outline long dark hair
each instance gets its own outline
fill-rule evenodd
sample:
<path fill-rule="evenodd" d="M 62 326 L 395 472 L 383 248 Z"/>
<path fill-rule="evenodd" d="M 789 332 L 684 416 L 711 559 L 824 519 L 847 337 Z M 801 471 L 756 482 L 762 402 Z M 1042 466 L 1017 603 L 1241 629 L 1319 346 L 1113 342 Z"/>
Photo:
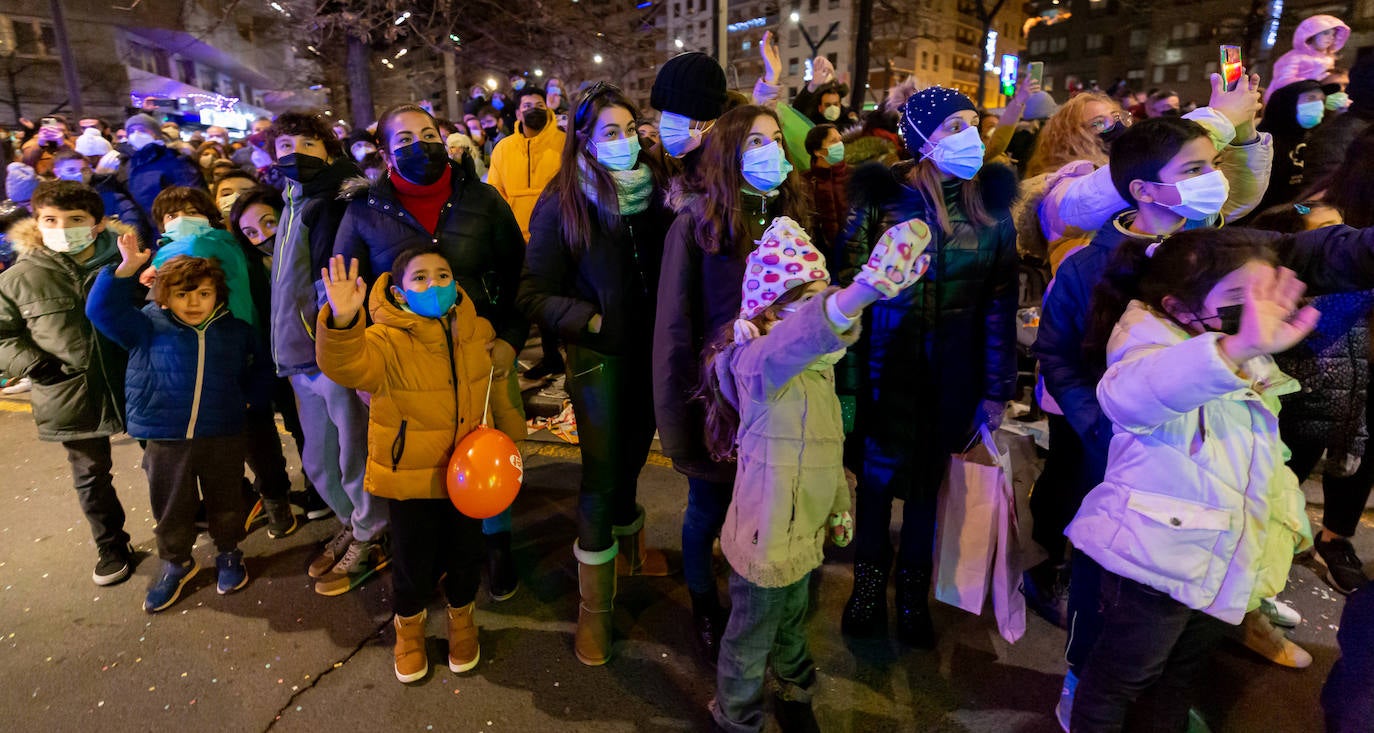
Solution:
<path fill-rule="evenodd" d="M 1167 313 L 1163 300 L 1169 295 L 1190 311 L 1200 311 L 1207 294 L 1226 275 L 1255 259 L 1275 265 L 1278 257 L 1270 245 L 1271 238 L 1255 229 L 1238 228 L 1196 229 L 1181 232 L 1163 239 L 1150 255 L 1146 253 L 1156 240 L 1131 237 L 1121 243 L 1112 254 L 1106 273 L 1094 289 L 1082 351 L 1088 364 L 1099 372 L 1105 371 L 1107 345 L 1115 326 L 1132 300 L 1139 300 L 1160 313 Z"/>
<path fill-rule="evenodd" d="M 582 180 L 586 179 L 596 193 L 597 222 L 603 230 L 613 230 L 619 227 L 620 213 L 617 203 L 617 189 L 611 173 L 597 161 L 591 142 L 600 113 L 607 108 L 618 107 L 628 111 L 632 120 L 639 120 L 639 111 L 617 86 L 600 81 L 583 95 L 570 122 L 559 169 L 548 185 L 546 195 L 555 197 L 559 210 L 563 239 L 574 253 L 590 246 L 594 228 L 588 198 L 583 189 Z M 665 179 L 664 173 L 653 157 L 641 150 L 636 166 L 648 166 L 654 181 L 655 195 L 662 190 Z M 630 134 L 638 135 L 633 129 Z"/>
<path fill-rule="evenodd" d="M 720 392 L 720 379 L 716 367 L 716 361 L 734 341 L 734 321 L 723 327 L 707 347 L 703 355 L 699 383 L 691 398 L 704 404 L 704 429 L 707 447 L 713 460 L 720 462 L 736 461 L 737 441 L 740 419 L 738 411 Z M 778 312 L 801 298 L 807 291 L 807 287 L 799 286 L 788 290 L 751 321 L 765 337 L 769 326 L 778 319 Z"/>
<path fill-rule="evenodd" d="M 685 183 L 688 191 L 698 196 L 693 208 L 699 225 L 697 240 L 707 254 L 737 253 L 746 249 L 747 228 L 743 209 L 742 190 L 746 184 L 742 172 L 741 156 L 744 144 L 756 118 L 766 116 L 781 124 L 775 112 L 761 106 L 746 105 L 730 110 L 720 117 L 707 136 L 695 174 Z M 782 209 L 779 214 L 791 217 L 805 227 L 809 221 L 807 195 L 799 180 L 799 176 L 793 170 L 777 190 Z"/>

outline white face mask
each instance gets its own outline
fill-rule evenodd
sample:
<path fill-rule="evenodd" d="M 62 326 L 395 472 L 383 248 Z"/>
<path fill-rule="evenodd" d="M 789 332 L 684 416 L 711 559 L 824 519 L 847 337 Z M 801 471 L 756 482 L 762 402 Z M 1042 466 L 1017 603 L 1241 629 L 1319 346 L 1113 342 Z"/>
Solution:
<path fill-rule="evenodd" d="M 219 199 L 218 203 L 218 207 L 224 217 L 228 218 L 233 207 L 240 195 L 237 191 Z"/>
<path fill-rule="evenodd" d="M 671 112 L 663 112 L 660 127 L 660 137 L 666 152 L 673 157 L 681 157 L 700 146 L 704 131 L 699 129 L 693 129 L 691 119 Z"/>
<path fill-rule="evenodd" d="M 936 143 L 931 151 L 923 156 L 930 159 L 942 173 L 966 180 L 971 180 L 982 167 L 985 147 L 977 127 L 970 126 L 959 132 L 943 138 Z"/>
<path fill-rule="evenodd" d="M 208 138 L 208 141 L 215 142 L 225 145 L 229 144 L 227 140 L 224 136 L 215 135 Z"/>
<path fill-rule="evenodd" d="M 833 122 L 839 119 L 841 112 L 840 107 L 836 105 L 828 106 L 823 110 L 822 115 L 827 121 Z"/>
<path fill-rule="evenodd" d="M 147 132 L 140 131 L 129 134 L 127 137 L 128 142 L 135 150 L 139 150 L 154 142 L 154 136 Z"/>
<path fill-rule="evenodd" d="M 40 228 L 44 246 L 54 252 L 70 254 L 77 254 L 87 249 L 93 244 L 95 237 L 92 226 L 78 226 L 65 228 Z"/>
<path fill-rule="evenodd" d="M 1229 196 L 1229 182 L 1224 173 L 1218 169 L 1209 173 L 1180 181 L 1175 184 L 1156 184 L 1162 186 L 1170 186 L 1178 190 L 1180 204 L 1163 205 L 1174 213 L 1188 220 L 1206 220 L 1219 213 Z"/>

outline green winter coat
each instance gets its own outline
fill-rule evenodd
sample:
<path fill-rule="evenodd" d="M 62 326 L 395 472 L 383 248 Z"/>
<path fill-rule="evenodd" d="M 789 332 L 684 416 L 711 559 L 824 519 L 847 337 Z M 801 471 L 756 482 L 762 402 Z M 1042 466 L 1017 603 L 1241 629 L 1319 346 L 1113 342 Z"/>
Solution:
<path fill-rule="evenodd" d="M 9 233 L 18 261 L 0 274 L 0 371 L 15 376 L 32 377 L 32 410 L 41 440 L 59 442 L 105 437 L 124 432 L 124 380 L 128 354 L 98 333 L 85 315 L 86 300 L 100 267 L 121 261 L 116 242 L 119 233 L 128 229 L 111 222 L 96 240 L 94 257 L 82 264 L 44 247 L 35 221 L 31 219 L 16 223 Z"/>

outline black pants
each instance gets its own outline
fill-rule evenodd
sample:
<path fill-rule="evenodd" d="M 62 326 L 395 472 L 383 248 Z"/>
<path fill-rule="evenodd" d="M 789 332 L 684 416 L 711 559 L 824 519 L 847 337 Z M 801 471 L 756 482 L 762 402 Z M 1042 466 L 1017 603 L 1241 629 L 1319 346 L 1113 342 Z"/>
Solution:
<path fill-rule="evenodd" d="M 1374 457 L 1368 447 L 1360 465 L 1352 475 L 1342 477 L 1322 475 L 1322 488 L 1324 505 L 1322 523 L 1323 527 L 1343 537 L 1353 537 L 1374 484 Z M 1300 482 L 1309 477 L 1325 450 L 1325 441 L 1307 441 L 1285 434 L 1284 439 L 1292 454 L 1287 466 L 1297 475 Z"/>
<path fill-rule="evenodd" d="M 1084 677 L 1079 682 L 1072 709 L 1071 730 L 1075 733 L 1111 733 L 1124 730 L 1175 733 L 1186 730 L 1194 678 L 1223 636 L 1229 625 L 1204 613 L 1190 609 L 1160 591 L 1103 570 L 1100 597 L 1105 622 Z"/>
<path fill-rule="evenodd" d="M 190 559 L 196 535 L 194 524 L 197 511 L 203 498 L 211 537 L 220 553 L 235 549 L 243 539 L 245 510 L 241 488 L 245 458 L 245 442 L 242 435 L 171 441 L 149 440 L 145 449 L 143 465 L 148 478 L 151 505 L 157 524 L 155 528 L 159 557 L 172 563 L 183 564 Z"/>
<path fill-rule="evenodd" d="M 586 552 L 601 552 L 612 545 L 612 526 L 628 526 L 637 519 L 636 499 L 638 478 L 651 449 L 655 426 L 654 422 L 650 360 L 647 354 L 630 356 L 606 355 L 585 348 L 569 345 L 568 349 L 567 386 L 576 417 L 583 471 L 580 490 L 578 546 Z"/>
<path fill-rule="evenodd" d="M 483 554 L 481 521 L 462 515 L 448 499 L 424 499 L 402 500 L 387 499 L 390 521 L 393 612 L 406 618 L 419 613 L 428 605 L 440 573 L 445 574 L 443 587 L 449 606 L 461 607 L 475 600 L 480 580 L 480 565 Z"/>
<path fill-rule="evenodd" d="M 98 548 L 120 547 L 126 545 L 131 539 L 124 529 L 126 515 L 113 486 L 111 445 L 109 437 L 89 439 L 63 442 L 71 469 L 73 482 L 81 508 L 91 528 L 93 538 Z"/>
<path fill-rule="evenodd" d="M 1048 552 L 1050 561 L 1058 563 L 1063 561 L 1067 547 L 1064 531 L 1075 515 L 1088 491 L 1095 487 L 1083 478 L 1084 448 L 1081 440 L 1063 415 L 1047 414 L 1050 448 L 1043 472 L 1035 484 L 1029 500 L 1029 506 L 1033 519 L 1033 539 Z"/>
<path fill-rule="evenodd" d="M 540 332 L 542 356 L 542 362 L 550 372 L 555 374 L 564 372 L 565 368 L 563 357 L 559 349 L 559 341 L 556 332 L 540 328 Z"/>
<path fill-rule="evenodd" d="M 1081 551 L 1075 550 L 1072 554 L 1070 570 L 1071 574 L 1067 611 L 1069 615 L 1069 632 L 1066 639 L 1065 658 L 1070 671 L 1081 678 L 1086 672 L 1086 668 L 1097 641 L 1102 632 L 1103 614 L 1100 596 L 1104 571 L 1094 560 Z"/>
<path fill-rule="evenodd" d="M 244 434 L 247 465 L 254 473 L 253 488 L 263 499 L 286 500 L 290 489 L 290 480 L 280 438 L 275 421 L 271 413 L 260 415 L 248 415 Z"/>
<path fill-rule="evenodd" d="M 942 478 L 949 465 L 949 457 L 946 453 L 943 462 L 937 459 L 920 469 L 921 476 L 912 478 L 911 493 L 904 502 L 898 554 L 899 563 L 905 566 L 923 570 L 927 578 L 933 565 L 933 553 L 938 492 Z M 870 481 L 861 480 L 856 493 L 855 522 L 855 560 L 886 567 L 890 564 L 893 550 L 890 539 L 893 495 L 884 488 L 875 488 Z"/>

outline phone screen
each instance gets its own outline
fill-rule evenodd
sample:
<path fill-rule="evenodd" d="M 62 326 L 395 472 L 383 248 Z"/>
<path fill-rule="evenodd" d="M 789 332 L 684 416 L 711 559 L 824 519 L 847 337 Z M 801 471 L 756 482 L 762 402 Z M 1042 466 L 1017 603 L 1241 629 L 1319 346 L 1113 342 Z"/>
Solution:
<path fill-rule="evenodd" d="M 1017 56 L 1009 54 L 1003 54 L 1001 61 L 1001 71 L 1000 75 L 1001 89 L 1001 94 L 1009 97 L 1014 95 L 1016 88 L 1017 72 L 1019 64 L 1019 60 Z"/>
<path fill-rule="evenodd" d="M 1028 67 L 1028 73 L 1030 78 L 1043 86 L 1044 72 L 1044 63 L 1037 61 L 1035 62 L 1031 62 Z"/>
<path fill-rule="evenodd" d="M 1239 46 L 1231 45 L 1220 45 L 1220 59 L 1224 88 L 1227 92 L 1235 90 L 1239 84 L 1242 74 L 1241 50 Z"/>

